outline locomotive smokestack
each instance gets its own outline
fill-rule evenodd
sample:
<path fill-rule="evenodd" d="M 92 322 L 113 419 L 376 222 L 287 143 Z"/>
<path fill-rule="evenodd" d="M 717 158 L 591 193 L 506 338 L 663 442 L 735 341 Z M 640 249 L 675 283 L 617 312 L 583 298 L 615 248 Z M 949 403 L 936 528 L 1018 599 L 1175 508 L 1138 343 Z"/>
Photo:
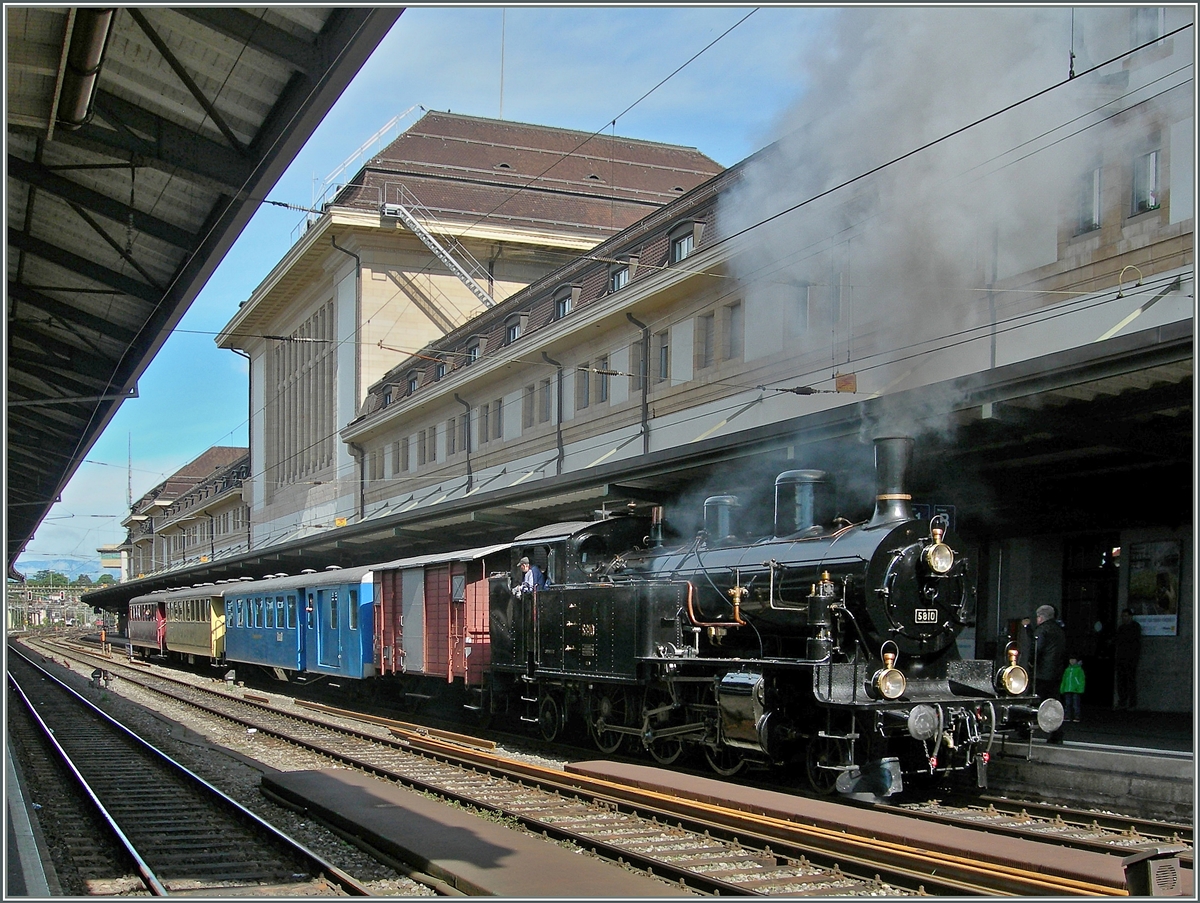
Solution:
<path fill-rule="evenodd" d="M 911 496 L 908 484 L 909 472 L 911 468 L 914 440 L 909 437 L 882 437 L 875 439 L 876 486 L 876 505 L 874 514 L 866 528 L 871 528 L 911 518 Z"/>

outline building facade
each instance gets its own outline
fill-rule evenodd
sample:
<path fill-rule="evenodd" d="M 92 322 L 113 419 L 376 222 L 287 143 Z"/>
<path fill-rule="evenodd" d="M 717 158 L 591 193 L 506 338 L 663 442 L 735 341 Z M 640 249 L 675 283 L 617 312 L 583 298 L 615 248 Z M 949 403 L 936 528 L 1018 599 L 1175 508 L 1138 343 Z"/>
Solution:
<path fill-rule="evenodd" d="M 122 581 L 165 572 L 185 570 L 191 566 L 244 552 L 249 548 L 249 509 L 243 497 L 243 487 L 249 472 L 249 450 L 243 447 L 212 447 L 136 501 L 122 524 L 127 530 L 126 541 L 118 548 L 122 557 Z"/>
<path fill-rule="evenodd" d="M 720 167 L 694 149 L 444 113 L 428 113 L 363 167 L 243 305 L 218 341 L 250 359 L 251 473 L 248 479 L 252 543 L 258 548 L 338 526 L 360 516 L 360 475 L 377 473 L 382 463 L 375 453 L 338 440 L 338 430 L 356 416 L 371 384 L 434 340 L 464 327 L 477 315 L 720 171 Z"/>

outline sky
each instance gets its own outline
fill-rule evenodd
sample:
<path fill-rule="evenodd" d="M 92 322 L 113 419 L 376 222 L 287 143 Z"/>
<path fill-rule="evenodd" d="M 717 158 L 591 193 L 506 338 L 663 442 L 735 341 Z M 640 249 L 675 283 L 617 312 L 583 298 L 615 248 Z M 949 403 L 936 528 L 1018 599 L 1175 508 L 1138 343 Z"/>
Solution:
<path fill-rule="evenodd" d="M 799 7 L 484 7 L 408 7 L 304 147 L 268 198 L 303 207 L 313 203 L 316 188 L 395 117 L 413 108 L 389 137 L 414 123 L 428 109 L 693 146 L 724 166 L 733 166 L 774 140 L 804 91 L 806 58 L 818 51 L 837 10 Z M 214 337 L 297 239 L 302 214 L 267 204 L 260 208 L 138 383 L 139 397 L 123 403 L 15 565 L 28 576 L 70 558 L 95 564 L 67 571 L 101 574 L 96 548 L 122 541 L 128 505 L 213 445 L 248 446 L 247 364 L 242 357 L 216 347 Z M 345 171 L 346 178 L 384 145 L 377 144 Z"/>

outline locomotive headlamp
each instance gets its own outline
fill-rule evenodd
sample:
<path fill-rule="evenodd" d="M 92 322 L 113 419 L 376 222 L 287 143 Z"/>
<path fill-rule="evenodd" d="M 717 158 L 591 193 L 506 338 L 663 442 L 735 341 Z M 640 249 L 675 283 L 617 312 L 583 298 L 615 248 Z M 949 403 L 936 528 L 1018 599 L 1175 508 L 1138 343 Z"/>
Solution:
<path fill-rule="evenodd" d="M 949 546 L 937 540 L 927 548 L 924 553 L 925 562 L 932 571 L 939 574 L 945 574 L 951 569 L 954 563 L 954 552 Z"/>
<path fill-rule="evenodd" d="M 1029 686 L 1029 676 L 1027 671 L 1021 666 L 1017 664 L 1018 650 L 1015 646 L 1010 645 L 1007 650 L 1008 665 L 1000 670 L 997 674 L 996 681 L 997 688 L 1011 695 L 1020 695 L 1026 692 Z"/>
<path fill-rule="evenodd" d="M 902 672 L 895 667 L 898 651 L 893 641 L 888 641 L 881 650 L 884 667 L 877 671 L 872 678 L 872 686 L 875 692 L 881 697 L 888 700 L 894 700 L 902 696 L 906 689 L 906 679 Z M 892 651 L 887 649 L 888 645 L 892 645 Z"/>

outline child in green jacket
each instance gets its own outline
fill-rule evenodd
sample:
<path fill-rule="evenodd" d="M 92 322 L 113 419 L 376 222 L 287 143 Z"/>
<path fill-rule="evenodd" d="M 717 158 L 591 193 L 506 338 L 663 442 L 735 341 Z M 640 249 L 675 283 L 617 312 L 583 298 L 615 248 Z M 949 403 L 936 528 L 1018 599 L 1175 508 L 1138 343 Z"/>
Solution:
<path fill-rule="evenodd" d="M 1059 690 L 1063 697 L 1064 721 L 1080 722 L 1082 697 L 1085 687 L 1085 675 L 1081 662 L 1076 658 L 1070 658 L 1069 663 L 1064 671 Z"/>

